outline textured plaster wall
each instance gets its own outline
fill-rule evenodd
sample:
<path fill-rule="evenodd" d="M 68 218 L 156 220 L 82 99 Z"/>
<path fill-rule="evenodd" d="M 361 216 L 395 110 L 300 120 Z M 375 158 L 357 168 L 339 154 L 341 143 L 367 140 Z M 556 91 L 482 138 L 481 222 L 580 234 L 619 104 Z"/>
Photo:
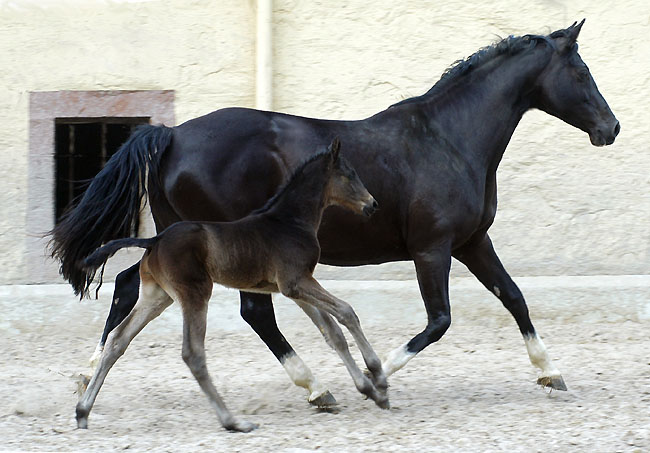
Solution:
<path fill-rule="evenodd" d="M 580 39 L 580 52 L 623 129 L 613 147 L 592 148 L 586 134 L 542 113 L 532 111 L 525 116 L 509 146 L 499 170 L 500 206 L 491 234 L 505 266 L 515 275 L 638 274 L 650 273 L 650 180 L 649 121 L 650 7 L 645 0 L 608 2 L 564 1 L 428 2 L 424 1 L 326 2 L 302 0 L 274 0 L 273 17 L 274 55 L 274 110 L 333 119 L 355 119 L 369 116 L 399 100 L 425 92 L 451 63 L 508 34 L 547 33 L 587 17 Z M 109 1 L 0 1 L 0 179 L 3 185 L 0 194 L 0 283 L 28 281 L 23 256 L 26 232 L 29 92 L 65 90 L 174 90 L 176 123 L 222 107 L 234 105 L 253 107 L 255 96 L 255 4 L 254 0 L 113 2 Z M 320 272 L 336 277 L 363 276 L 413 277 L 411 264 L 354 272 L 326 269 Z"/>
<path fill-rule="evenodd" d="M 0 282 L 29 282 L 25 259 L 25 236 L 38 234 L 43 231 L 26 231 L 29 92 L 68 90 L 175 90 L 175 121 L 180 122 L 228 105 L 252 105 L 254 101 L 254 3 L 240 0 L 200 1 L 174 0 L 165 1 L 123 2 L 86 0 L 64 1 L 16 1 L 0 1 L 0 167 L 2 186 L 0 193 Z"/>

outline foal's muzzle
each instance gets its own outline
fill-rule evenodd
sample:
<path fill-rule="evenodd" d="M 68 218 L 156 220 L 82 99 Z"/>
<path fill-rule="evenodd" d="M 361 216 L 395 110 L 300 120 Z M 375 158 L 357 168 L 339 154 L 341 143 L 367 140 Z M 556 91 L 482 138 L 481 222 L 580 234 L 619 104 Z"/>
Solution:
<path fill-rule="evenodd" d="M 364 207 L 363 210 L 363 214 L 368 217 L 372 216 L 376 211 L 378 207 L 378 205 L 377 201 L 373 198 L 372 198 L 371 202 Z"/>

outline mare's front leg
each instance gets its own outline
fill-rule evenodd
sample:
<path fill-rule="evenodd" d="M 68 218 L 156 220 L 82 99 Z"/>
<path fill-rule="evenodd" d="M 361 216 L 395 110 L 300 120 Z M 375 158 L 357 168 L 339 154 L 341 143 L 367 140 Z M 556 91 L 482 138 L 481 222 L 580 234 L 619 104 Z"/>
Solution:
<path fill-rule="evenodd" d="M 313 375 L 311 371 L 298 355 L 279 330 L 274 313 L 271 294 L 265 294 L 240 292 L 240 312 L 243 319 L 249 324 L 280 362 L 295 385 L 305 388 L 309 393 L 308 402 L 314 406 L 326 408 L 336 406 L 336 400 L 326 387 L 321 384 Z"/>
<path fill-rule="evenodd" d="M 108 336 L 112 330 L 120 324 L 132 310 L 138 299 L 140 279 L 139 274 L 139 262 L 118 274 L 115 280 L 115 288 L 110 309 L 101 338 L 94 352 L 89 361 L 92 368 L 95 369 L 98 363 Z"/>
<path fill-rule="evenodd" d="M 121 324 L 115 328 L 109 336 L 104 351 L 101 355 L 98 366 L 91 379 L 85 392 L 81 397 L 76 408 L 76 416 L 78 428 L 87 428 L 88 417 L 100 389 L 108 373 L 117 360 L 122 356 L 133 339 L 148 323 L 159 315 L 172 303 L 172 299 L 155 283 L 143 285 L 139 301 L 134 308 L 127 316 Z"/>
<path fill-rule="evenodd" d="M 433 247 L 426 251 L 413 253 L 418 282 L 428 318 L 427 327 L 405 344 L 389 353 L 383 363 L 384 372 L 389 376 L 406 365 L 408 361 L 429 345 L 439 340 L 447 330 L 451 322 L 448 289 L 449 272 L 451 259 L 449 247 L 445 245 Z"/>
<path fill-rule="evenodd" d="M 568 390 L 559 371 L 551 361 L 544 344 L 538 335 L 530 319 L 528 309 L 522 293 L 506 271 L 499 259 L 487 234 L 484 234 L 455 252 L 453 256 L 466 265 L 469 269 L 485 287 L 499 298 L 514 318 L 524 339 L 531 363 L 542 371 L 537 381 L 539 385 L 559 390 Z"/>
<path fill-rule="evenodd" d="M 350 305 L 329 293 L 312 277 L 306 277 L 288 288 L 280 286 L 283 294 L 297 302 L 306 312 L 318 327 L 325 329 L 324 335 L 329 344 L 338 352 L 352 377 L 356 387 L 363 394 L 371 398 L 379 407 L 387 409 L 390 407 L 387 392 L 388 384 L 379 359 L 377 355 L 362 331 L 358 317 Z M 373 377 L 373 383 L 366 377 L 356 364 L 349 351 L 348 346 L 342 331 L 332 320 L 329 314 L 333 315 L 337 320 L 347 328 L 355 340 L 368 369 Z"/>

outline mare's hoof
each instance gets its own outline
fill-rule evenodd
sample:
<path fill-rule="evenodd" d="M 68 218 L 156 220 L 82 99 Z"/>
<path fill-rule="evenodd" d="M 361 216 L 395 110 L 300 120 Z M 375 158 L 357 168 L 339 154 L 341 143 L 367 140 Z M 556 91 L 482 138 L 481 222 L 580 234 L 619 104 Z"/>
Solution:
<path fill-rule="evenodd" d="M 537 379 L 537 384 L 543 387 L 548 387 L 556 390 L 567 391 L 566 385 L 562 377 L 560 375 L 556 376 L 541 377 Z"/>
<path fill-rule="evenodd" d="M 260 426 L 252 422 L 236 420 L 234 422 L 226 426 L 224 426 L 227 430 L 235 432 L 242 432 L 246 433 L 252 431 Z"/>
<path fill-rule="evenodd" d="M 338 403 L 332 394 L 328 390 L 326 392 L 319 396 L 309 401 L 310 404 L 320 409 L 328 410 L 332 409 L 336 409 Z"/>

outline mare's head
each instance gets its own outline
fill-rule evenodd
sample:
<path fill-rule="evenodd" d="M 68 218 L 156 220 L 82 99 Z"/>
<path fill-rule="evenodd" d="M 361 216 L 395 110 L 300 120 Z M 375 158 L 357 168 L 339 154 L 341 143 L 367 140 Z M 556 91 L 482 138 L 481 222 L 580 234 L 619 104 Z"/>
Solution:
<path fill-rule="evenodd" d="M 366 216 L 371 216 L 377 208 L 378 204 L 363 184 L 353 167 L 345 158 L 340 155 L 340 142 L 338 138 L 335 138 L 328 148 L 328 153 L 330 160 L 330 167 L 331 172 L 326 197 L 326 205 L 337 205 Z"/>
<path fill-rule="evenodd" d="M 578 53 L 577 38 L 585 19 L 579 24 L 575 23 L 566 29 L 555 31 L 548 36 L 548 41 L 555 48 L 550 61 L 538 78 L 536 89 L 536 107 L 588 133 L 592 144 L 596 146 L 600 146 L 612 144 L 620 130 L 619 123 L 595 84 L 588 68 Z"/>

